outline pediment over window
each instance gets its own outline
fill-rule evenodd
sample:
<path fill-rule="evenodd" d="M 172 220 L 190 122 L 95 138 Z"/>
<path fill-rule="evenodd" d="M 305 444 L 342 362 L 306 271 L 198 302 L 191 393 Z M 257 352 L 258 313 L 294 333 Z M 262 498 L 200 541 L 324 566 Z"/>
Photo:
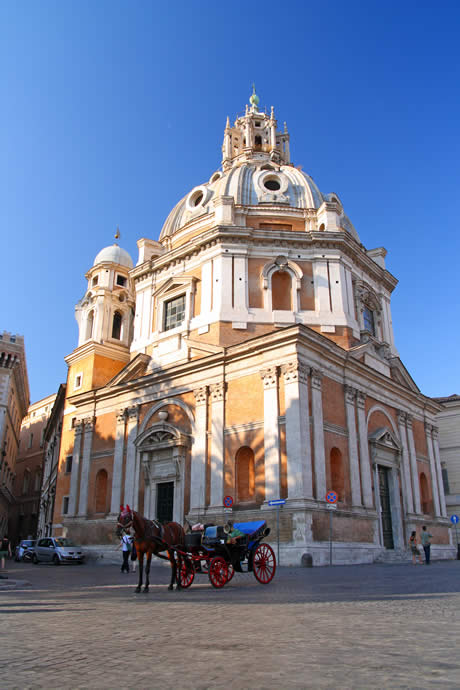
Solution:
<path fill-rule="evenodd" d="M 190 289 L 194 290 L 195 285 L 198 280 L 197 276 L 187 275 L 183 275 L 176 277 L 172 277 L 165 281 L 153 294 L 154 297 L 160 297 L 165 294 L 178 288 L 182 287 L 186 290 Z"/>
<path fill-rule="evenodd" d="M 164 422 L 160 422 L 149 427 L 138 436 L 134 442 L 138 450 L 142 452 L 175 446 L 183 446 L 190 447 L 191 443 L 191 438 L 171 425 Z"/>
<path fill-rule="evenodd" d="M 378 444 L 392 450 L 399 452 L 401 449 L 401 445 L 399 441 L 395 436 L 393 432 L 388 427 L 384 427 L 378 429 L 369 435 L 369 442 L 371 443 Z"/>
<path fill-rule="evenodd" d="M 107 383 L 107 387 L 112 387 L 118 385 L 140 378 L 148 373 L 147 368 L 151 358 L 150 356 L 142 353 L 140 353 L 130 362 L 114 377 Z"/>

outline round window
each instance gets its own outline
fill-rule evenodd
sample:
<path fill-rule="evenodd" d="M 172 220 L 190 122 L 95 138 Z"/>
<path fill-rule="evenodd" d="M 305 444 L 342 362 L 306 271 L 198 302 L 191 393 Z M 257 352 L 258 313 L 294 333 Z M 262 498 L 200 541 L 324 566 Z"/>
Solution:
<path fill-rule="evenodd" d="M 264 183 L 264 187 L 270 191 L 279 191 L 281 187 L 281 185 L 278 179 L 270 177 L 270 178 L 264 180 L 263 185 Z"/>
<path fill-rule="evenodd" d="M 195 194 L 191 200 L 191 204 L 196 207 L 201 203 L 203 199 L 203 195 L 202 192 L 197 192 L 199 193 Z"/>

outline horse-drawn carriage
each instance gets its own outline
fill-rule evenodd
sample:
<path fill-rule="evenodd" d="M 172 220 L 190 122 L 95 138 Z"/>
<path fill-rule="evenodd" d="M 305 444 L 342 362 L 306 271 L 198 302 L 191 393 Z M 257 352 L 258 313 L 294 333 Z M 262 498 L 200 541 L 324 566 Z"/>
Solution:
<path fill-rule="evenodd" d="M 181 586 L 185 588 L 190 587 L 194 580 L 196 574 L 207 574 L 212 585 L 217 588 L 221 588 L 231 580 L 235 572 L 252 572 L 260 584 L 267 584 L 273 579 L 276 569 L 276 560 L 274 552 L 270 546 L 262 541 L 270 532 L 265 521 L 237 522 L 233 526 L 241 535 L 234 538 L 229 537 L 222 526 L 208 525 L 202 530 L 185 534 L 185 547 L 174 547 L 179 561 L 179 576 Z"/>

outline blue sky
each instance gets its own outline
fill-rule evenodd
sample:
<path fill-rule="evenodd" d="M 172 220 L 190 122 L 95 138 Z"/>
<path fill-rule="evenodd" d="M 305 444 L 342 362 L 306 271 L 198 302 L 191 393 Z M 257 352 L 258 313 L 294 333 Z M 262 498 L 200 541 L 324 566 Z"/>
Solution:
<path fill-rule="evenodd" d="M 459 232 L 457 228 L 459 176 L 459 33 L 460 4 L 452 2 L 295 1 L 254 3 L 240 2 L 81 0 L 5 0 L 0 6 L 0 222 L 4 297 L 0 309 L 0 329 L 25 335 L 32 402 L 53 393 L 66 378 L 65 356 L 77 346 L 74 306 L 86 289 L 85 275 L 100 248 L 112 243 L 117 224 L 122 232 L 121 245 L 137 260 L 136 240 L 142 237 L 157 239 L 166 216 L 180 197 L 219 168 L 225 120 L 244 110 L 254 80 L 262 107 L 274 105 L 279 124 L 288 121 L 292 161 L 311 174 L 323 192 L 337 192 L 365 247 L 387 247 L 387 267 L 400 281 L 393 295 L 392 306 L 396 343 L 402 360 L 424 394 L 434 396 L 460 393 L 458 287 Z"/>

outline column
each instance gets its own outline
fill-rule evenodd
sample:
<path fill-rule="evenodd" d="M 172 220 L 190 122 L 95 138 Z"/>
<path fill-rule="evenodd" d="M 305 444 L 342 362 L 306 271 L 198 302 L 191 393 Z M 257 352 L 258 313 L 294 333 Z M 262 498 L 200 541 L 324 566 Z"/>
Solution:
<path fill-rule="evenodd" d="M 282 366 L 282 371 L 284 378 L 286 415 L 286 442 L 288 495 L 288 499 L 303 498 L 312 498 L 312 465 L 310 432 L 308 386 L 309 367 L 298 362 L 292 362 Z"/>
<path fill-rule="evenodd" d="M 441 516 L 439 498 L 437 473 L 432 441 L 432 425 L 425 422 L 425 429 L 428 451 L 430 466 L 431 482 L 432 488 L 433 504 L 435 516 Z"/>
<path fill-rule="evenodd" d="M 329 286 L 329 282 L 327 262 L 318 260 L 313 262 L 313 272 L 315 295 L 315 310 L 318 312 L 330 312 L 331 308 Z"/>
<path fill-rule="evenodd" d="M 78 513 L 79 516 L 86 516 L 87 512 L 88 493 L 88 489 L 92 444 L 95 422 L 95 417 L 89 417 L 84 419 L 84 437 L 82 465 L 80 484 L 79 504 Z"/>
<path fill-rule="evenodd" d="M 326 474 L 325 461 L 324 438 L 324 429 L 322 399 L 322 372 L 316 369 L 312 369 L 311 385 L 312 389 L 312 411 L 313 433 L 314 464 L 315 470 L 316 500 L 325 501 L 326 491 Z"/>
<path fill-rule="evenodd" d="M 225 393 L 225 382 L 220 382 L 210 386 L 211 408 L 211 450 L 210 493 L 210 507 L 215 508 L 223 508 L 224 466 L 224 415 Z"/>
<path fill-rule="evenodd" d="M 77 498 L 78 484 L 80 463 L 81 447 L 82 436 L 83 428 L 82 421 L 78 421 L 75 426 L 74 445 L 72 459 L 72 468 L 70 484 L 70 491 L 68 511 L 68 516 L 74 516 L 76 512 Z"/>
<path fill-rule="evenodd" d="M 420 487 L 418 473 L 417 462 L 413 432 L 412 423 L 412 416 L 408 414 L 406 418 L 409 447 L 410 464 L 411 470 L 413 495 L 414 507 L 415 513 L 420 514 L 421 512 Z"/>
<path fill-rule="evenodd" d="M 442 470 L 439 450 L 438 433 L 438 428 L 433 425 L 432 432 L 433 448 L 434 454 L 437 473 L 438 482 L 438 486 L 440 505 L 440 513 L 443 517 L 447 517 L 446 503 L 445 499 L 444 486 L 442 475 Z"/>
<path fill-rule="evenodd" d="M 358 445 L 356 427 L 356 415 L 355 404 L 357 392 L 356 389 L 348 385 L 345 385 L 345 395 L 346 413 L 348 433 L 348 444 L 352 505 L 358 507 L 362 507 L 361 485 L 359 464 L 358 451 Z"/>
<path fill-rule="evenodd" d="M 122 473 L 123 463 L 123 456 L 125 432 L 126 414 L 125 410 L 120 409 L 116 413 L 116 423 L 115 442 L 113 468 L 111 504 L 111 513 L 117 515 L 119 511 L 121 500 Z"/>
<path fill-rule="evenodd" d="M 147 519 L 151 519 L 155 517 L 151 509 L 151 479 L 149 474 L 149 470 L 148 453 L 143 451 L 140 455 L 140 463 L 142 467 L 144 479 L 144 503 L 143 514 Z"/>
<path fill-rule="evenodd" d="M 402 411 L 398 411 L 398 419 L 399 431 L 402 449 L 401 469 L 404 481 L 404 500 L 407 513 L 414 513 L 414 507 L 412 487 L 411 479 L 409 454 L 407 440 L 406 424 L 407 414 Z"/>
<path fill-rule="evenodd" d="M 360 457 L 360 463 L 361 481 L 363 501 L 364 506 L 371 509 L 373 506 L 371 476 L 368 442 L 367 424 L 365 414 L 365 403 L 366 395 L 361 391 L 357 391 L 358 426 L 358 430 Z"/>
<path fill-rule="evenodd" d="M 136 463 L 136 447 L 134 443 L 137 435 L 138 415 L 139 408 L 137 405 L 127 409 L 127 438 L 126 461 L 125 473 L 124 494 L 124 503 L 133 508 L 136 501 L 135 495 L 139 487 L 135 485 Z"/>
<path fill-rule="evenodd" d="M 261 377 L 263 382 L 264 398 L 264 443 L 265 465 L 265 501 L 278 499 L 280 495 L 280 454 L 279 433 L 278 410 L 278 393 L 277 368 L 274 366 L 261 371 Z"/>
<path fill-rule="evenodd" d="M 194 391 L 195 399 L 195 435 L 192 448 L 191 459 L 191 477 L 190 500 L 190 511 L 200 514 L 204 514 L 205 506 L 206 456 L 207 409 L 207 387 L 203 386 Z"/>

